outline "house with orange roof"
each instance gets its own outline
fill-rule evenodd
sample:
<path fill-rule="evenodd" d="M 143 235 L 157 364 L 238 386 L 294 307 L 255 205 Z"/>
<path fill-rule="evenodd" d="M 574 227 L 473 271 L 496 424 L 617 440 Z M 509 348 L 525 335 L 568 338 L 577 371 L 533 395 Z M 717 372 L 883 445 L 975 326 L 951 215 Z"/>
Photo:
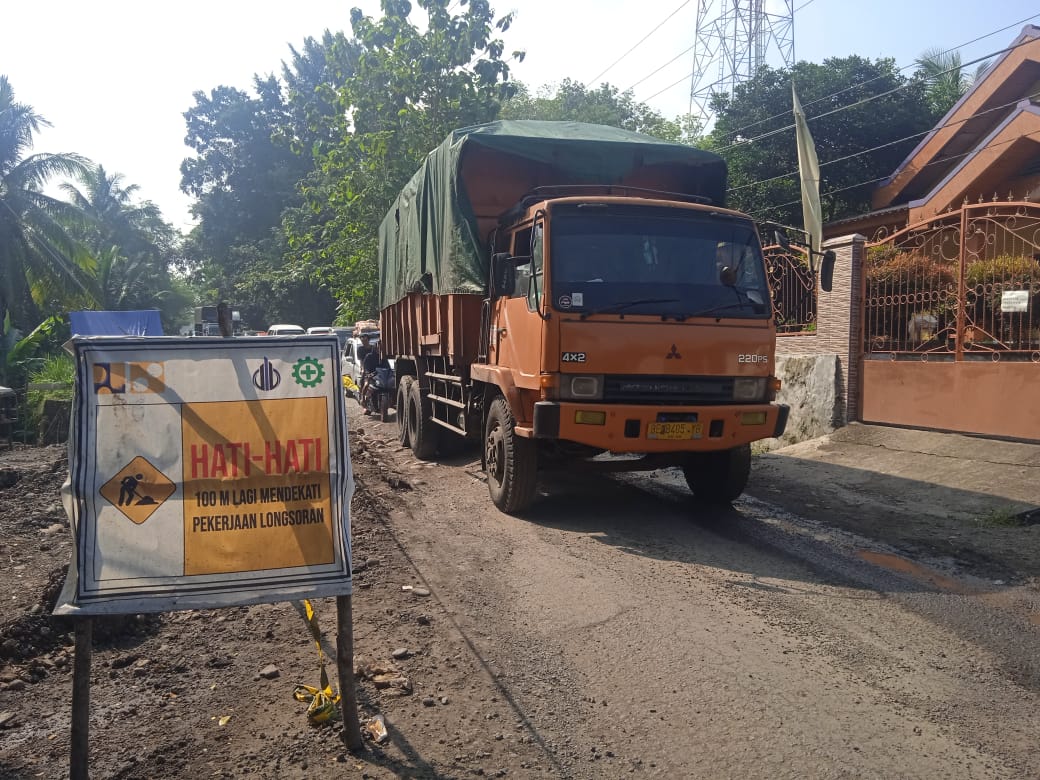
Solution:
<path fill-rule="evenodd" d="M 995 58 L 967 92 L 874 191 L 871 212 L 825 225 L 826 246 L 838 252 L 839 262 L 832 293 L 818 291 L 813 328 L 779 339 L 778 355 L 837 353 L 840 367 L 838 379 L 844 419 L 1040 441 L 1040 404 L 1035 403 L 1040 373 L 1040 27 L 1029 25 Z"/>

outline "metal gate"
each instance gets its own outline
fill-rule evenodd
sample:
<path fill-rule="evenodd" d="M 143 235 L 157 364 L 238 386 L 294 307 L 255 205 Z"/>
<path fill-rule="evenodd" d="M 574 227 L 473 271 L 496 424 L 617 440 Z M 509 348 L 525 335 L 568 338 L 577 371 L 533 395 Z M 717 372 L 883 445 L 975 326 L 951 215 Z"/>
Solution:
<path fill-rule="evenodd" d="M 1029 202 L 992 202 L 969 204 L 867 243 L 863 274 L 863 348 L 861 417 L 864 421 L 1028 439 L 1040 440 L 1040 262 L 1040 206 Z"/>

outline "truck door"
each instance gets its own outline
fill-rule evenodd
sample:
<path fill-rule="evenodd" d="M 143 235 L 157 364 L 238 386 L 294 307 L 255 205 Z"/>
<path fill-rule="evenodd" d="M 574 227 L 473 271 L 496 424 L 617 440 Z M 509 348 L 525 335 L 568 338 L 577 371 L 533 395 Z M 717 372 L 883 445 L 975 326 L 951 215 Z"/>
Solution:
<path fill-rule="evenodd" d="M 521 387 L 538 388 L 541 360 L 541 320 L 539 311 L 542 287 L 542 227 L 539 223 L 535 229 L 529 228 L 517 232 L 513 237 L 512 254 L 518 257 L 531 257 L 530 261 L 520 263 L 517 267 L 515 288 L 512 297 L 496 300 L 495 327 L 492 334 L 493 362 L 513 369 L 515 383 Z"/>

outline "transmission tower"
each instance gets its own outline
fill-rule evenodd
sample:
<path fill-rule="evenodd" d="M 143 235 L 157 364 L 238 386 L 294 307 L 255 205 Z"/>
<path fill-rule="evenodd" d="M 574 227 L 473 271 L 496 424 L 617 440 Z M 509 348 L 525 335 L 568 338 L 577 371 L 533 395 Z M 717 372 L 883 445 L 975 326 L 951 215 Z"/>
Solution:
<path fill-rule="evenodd" d="M 699 115 L 707 125 L 712 115 L 711 101 L 713 94 L 732 93 L 737 85 L 752 78 L 759 67 L 770 58 L 785 68 L 794 65 L 794 0 L 698 0 L 696 36 L 690 94 L 690 113 Z"/>

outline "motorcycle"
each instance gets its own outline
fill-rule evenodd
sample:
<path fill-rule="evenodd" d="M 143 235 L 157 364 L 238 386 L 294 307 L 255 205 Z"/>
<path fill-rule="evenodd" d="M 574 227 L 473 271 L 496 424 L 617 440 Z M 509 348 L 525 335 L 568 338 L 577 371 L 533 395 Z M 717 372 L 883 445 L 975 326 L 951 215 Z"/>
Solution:
<path fill-rule="evenodd" d="M 390 367 L 379 367 L 369 373 L 360 397 L 359 402 L 363 409 L 372 414 L 378 414 L 381 421 L 387 423 L 390 409 L 395 403 L 396 391 L 396 382 L 394 369 Z"/>

